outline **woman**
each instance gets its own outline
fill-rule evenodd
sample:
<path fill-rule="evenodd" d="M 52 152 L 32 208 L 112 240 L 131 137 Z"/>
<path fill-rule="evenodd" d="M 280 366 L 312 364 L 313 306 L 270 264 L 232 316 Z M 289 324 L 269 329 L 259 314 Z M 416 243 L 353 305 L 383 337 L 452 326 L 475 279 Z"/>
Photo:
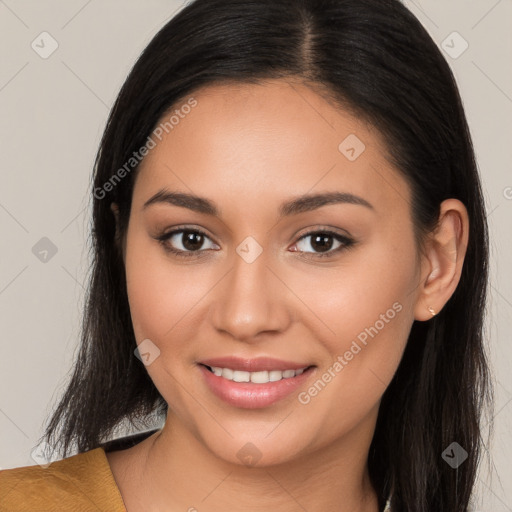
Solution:
<path fill-rule="evenodd" d="M 46 467 L 18 468 L 0 473 L 6 510 L 60 509 L 241 511 L 468 511 L 482 443 L 479 419 L 491 395 L 482 335 L 488 264 L 485 210 L 469 131 L 454 78 L 440 51 L 416 18 L 398 0 L 195 0 L 164 26 L 149 44 L 128 76 L 113 108 L 98 152 L 94 177 L 93 235 L 94 259 L 80 351 L 69 387 L 48 425 L 45 440 L 67 457 Z M 140 426 L 154 413 L 165 414 L 164 427 L 129 438 L 106 442 L 125 419 Z M 67 458 L 74 444 L 79 453 Z"/>

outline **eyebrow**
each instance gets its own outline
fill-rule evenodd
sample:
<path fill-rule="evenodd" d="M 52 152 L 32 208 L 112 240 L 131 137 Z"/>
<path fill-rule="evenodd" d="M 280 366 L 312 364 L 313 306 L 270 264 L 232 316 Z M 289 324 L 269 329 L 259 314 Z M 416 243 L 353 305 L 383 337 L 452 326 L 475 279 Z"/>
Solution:
<path fill-rule="evenodd" d="M 369 202 L 362 198 L 353 194 L 344 192 L 326 192 L 328 193 L 307 194 L 292 199 L 282 204 L 279 209 L 279 218 L 286 217 L 309 211 L 315 210 L 324 206 L 334 204 L 347 204 L 360 205 L 373 210 L 375 209 Z M 145 202 L 143 206 L 143 210 L 147 209 L 150 205 L 164 203 L 186 208 L 199 213 L 213 216 L 220 217 L 220 211 L 216 204 L 209 199 L 191 194 L 179 192 L 172 192 L 166 189 L 162 189 Z"/>

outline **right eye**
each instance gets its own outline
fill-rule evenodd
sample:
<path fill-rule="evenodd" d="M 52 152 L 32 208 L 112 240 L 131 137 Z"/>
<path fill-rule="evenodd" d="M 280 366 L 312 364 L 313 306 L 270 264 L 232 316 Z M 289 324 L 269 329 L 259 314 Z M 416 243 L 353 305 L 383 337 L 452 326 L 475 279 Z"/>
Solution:
<path fill-rule="evenodd" d="M 199 253 L 209 249 L 202 249 L 203 246 L 206 240 L 212 240 L 202 231 L 195 228 L 179 228 L 155 237 L 163 246 L 165 250 L 179 257 L 196 257 L 200 255 Z M 218 249 L 219 247 L 212 242 L 213 247 L 208 248 L 211 249 Z"/>

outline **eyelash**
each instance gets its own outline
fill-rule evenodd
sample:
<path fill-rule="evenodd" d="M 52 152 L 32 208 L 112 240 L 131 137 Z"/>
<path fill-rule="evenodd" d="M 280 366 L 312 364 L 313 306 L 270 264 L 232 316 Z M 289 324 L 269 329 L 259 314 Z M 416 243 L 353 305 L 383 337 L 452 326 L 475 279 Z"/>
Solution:
<path fill-rule="evenodd" d="M 293 251 L 300 254 L 303 258 L 308 259 L 323 258 L 332 256 L 352 247 L 356 243 L 353 239 L 330 230 L 326 229 L 327 230 L 317 230 L 308 232 L 304 234 L 298 239 L 296 243 L 306 238 L 319 234 L 331 236 L 342 244 L 337 248 L 324 253 L 315 253 L 300 251 Z M 203 235 L 205 237 L 210 238 L 205 232 L 197 228 L 188 228 L 182 227 L 155 237 L 161 244 L 166 252 L 171 253 L 180 258 L 198 257 L 200 253 L 206 250 L 190 251 L 184 251 L 176 249 L 168 244 L 168 240 L 177 234 L 186 232 Z M 304 256 L 303 254 L 313 255 L 311 256 Z"/>

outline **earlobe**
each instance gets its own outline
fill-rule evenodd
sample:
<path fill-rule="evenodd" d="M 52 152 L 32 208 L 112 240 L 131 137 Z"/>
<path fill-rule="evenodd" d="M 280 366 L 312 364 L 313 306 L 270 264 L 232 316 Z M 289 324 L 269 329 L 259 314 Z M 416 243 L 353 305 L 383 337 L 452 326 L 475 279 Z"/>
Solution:
<path fill-rule="evenodd" d="M 467 246 L 468 239 L 469 221 L 466 208 L 462 202 L 456 199 L 446 199 L 441 205 L 438 225 L 426 243 L 422 264 L 422 275 L 419 292 L 415 308 L 415 319 L 422 321 L 429 320 L 441 310 L 454 292 L 459 282 Z"/>

